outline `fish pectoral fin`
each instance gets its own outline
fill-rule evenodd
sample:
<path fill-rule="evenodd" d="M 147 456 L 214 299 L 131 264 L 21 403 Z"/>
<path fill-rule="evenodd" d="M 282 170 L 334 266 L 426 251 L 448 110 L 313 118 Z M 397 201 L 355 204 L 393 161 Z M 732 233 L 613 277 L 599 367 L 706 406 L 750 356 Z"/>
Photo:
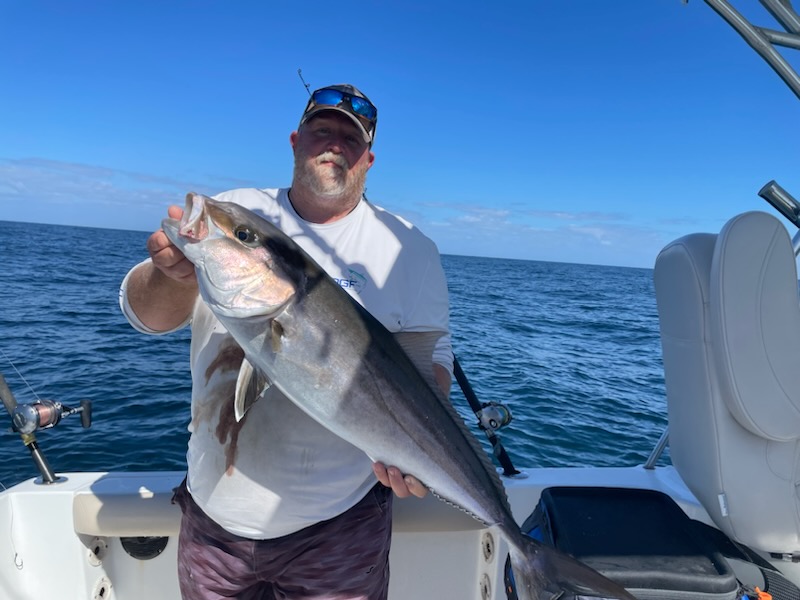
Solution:
<path fill-rule="evenodd" d="M 272 383 L 266 375 L 259 371 L 256 371 L 250 362 L 245 358 L 242 362 L 237 379 L 234 401 L 234 407 L 235 417 L 237 422 L 241 421 L 245 414 L 266 392 L 271 387 Z"/>

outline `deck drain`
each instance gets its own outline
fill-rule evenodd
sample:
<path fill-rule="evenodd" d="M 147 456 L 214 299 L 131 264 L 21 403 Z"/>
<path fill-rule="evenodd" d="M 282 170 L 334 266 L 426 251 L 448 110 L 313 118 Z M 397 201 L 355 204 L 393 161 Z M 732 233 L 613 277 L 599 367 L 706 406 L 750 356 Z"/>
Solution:
<path fill-rule="evenodd" d="M 107 553 L 108 547 L 106 539 L 102 537 L 94 537 L 89 544 L 88 561 L 91 566 L 99 566 L 103 561 Z"/>
<path fill-rule="evenodd" d="M 491 597 L 492 591 L 490 578 L 489 578 L 488 574 L 484 573 L 481 579 L 480 585 L 480 589 L 481 595 L 482 600 L 489 600 Z"/>
<path fill-rule="evenodd" d="M 492 561 L 494 557 L 494 540 L 492 534 L 487 532 L 483 534 L 481 543 L 483 556 L 484 559 L 487 563 Z"/>
<path fill-rule="evenodd" d="M 111 590 L 112 586 L 110 580 L 106 577 L 101 577 L 96 583 L 94 587 L 92 599 L 95 600 L 108 600 L 111 595 Z"/>

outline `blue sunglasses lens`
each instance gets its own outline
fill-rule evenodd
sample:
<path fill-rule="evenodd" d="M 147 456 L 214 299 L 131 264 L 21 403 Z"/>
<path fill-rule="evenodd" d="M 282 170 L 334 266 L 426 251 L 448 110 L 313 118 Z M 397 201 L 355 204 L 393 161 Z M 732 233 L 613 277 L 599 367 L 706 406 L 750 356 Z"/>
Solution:
<path fill-rule="evenodd" d="M 352 109 L 357 113 L 371 120 L 375 118 L 376 114 L 375 108 L 368 101 L 354 96 L 350 96 L 350 101 Z"/>
<path fill-rule="evenodd" d="M 376 116 L 376 110 L 373 105 L 366 100 L 337 90 L 326 89 L 317 91 L 313 95 L 313 100 L 317 105 L 338 106 L 346 99 L 348 100 L 353 112 L 370 120 L 374 120 Z"/>
<path fill-rule="evenodd" d="M 342 102 L 344 95 L 341 91 L 327 89 L 314 92 L 313 99 L 316 104 L 331 106 L 337 106 Z"/>

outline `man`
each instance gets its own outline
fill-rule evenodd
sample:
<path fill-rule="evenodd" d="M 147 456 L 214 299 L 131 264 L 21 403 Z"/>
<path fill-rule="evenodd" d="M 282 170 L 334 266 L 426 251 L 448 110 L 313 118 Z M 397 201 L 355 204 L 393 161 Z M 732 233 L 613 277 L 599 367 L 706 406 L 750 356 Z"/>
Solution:
<path fill-rule="evenodd" d="M 426 488 L 412 476 L 370 461 L 362 452 L 313 421 L 272 386 L 238 424 L 233 416 L 234 388 L 243 353 L 198 296 L 194 267 L 159 229 L 147 241 L 150 258 L 132 269 L 123 282 L 120 295 L 123 311 L 133 326 L 146 333 L 167 333 L 191 323 L 192 416 L 187 479 L 175 495 L 183 511 L 178 555 L 180 588 L 184 598 L 383 600 L 387 597 L 392 493 L 400 497 L 425 495 Z M 236 202 L 267 217 L 302 246 L 345 289 L 393 333 L 434 387 L 449 395 L 453 360 L 450 346 L 446 281 L 435 245 L 410 224 L 367 202 L 363 195 L 366 176 L 375 159 L 372 151 L 378 112 L 365 95 L 351 85 L 333 85 L 314 92 L 290 141 L 296 159 L 291 189 L 235 189 L 216 198 Z M 168 214 L 179 218 L 182 209 L 172 206 Z"/>

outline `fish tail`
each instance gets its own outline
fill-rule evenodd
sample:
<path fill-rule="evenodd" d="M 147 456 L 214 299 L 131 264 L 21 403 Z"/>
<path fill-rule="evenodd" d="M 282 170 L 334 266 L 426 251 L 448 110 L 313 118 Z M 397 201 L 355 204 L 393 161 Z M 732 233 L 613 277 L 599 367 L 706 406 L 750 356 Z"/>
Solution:
<path fill-rule="evenodd" d="M 624 600 L 637 600 L 622 587 L 575 559 L 553 548 L 546 546 L 527 536 L 520 534 L 511 543 L 510 556 L 516 591 L 519 600 L 549 600 L 562 597 L 562 594 L 583 595 Z"/>

